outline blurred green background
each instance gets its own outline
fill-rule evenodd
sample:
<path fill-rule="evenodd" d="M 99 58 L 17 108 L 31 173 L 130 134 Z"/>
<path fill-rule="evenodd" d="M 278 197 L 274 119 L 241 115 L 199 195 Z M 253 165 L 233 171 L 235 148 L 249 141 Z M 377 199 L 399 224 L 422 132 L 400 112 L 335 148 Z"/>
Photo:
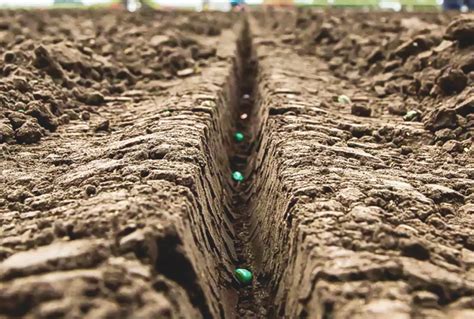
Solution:
<path fill-rule="evenodd" d="M 425 8 L 438 9 L 442 3 L 442 0 L 292 0 L 248 0 L 245 2 L 249 5 L 272 4 L 292 3 L 299 6 L 315 6 L 356 7 L 365 7 L 389 9 L 399 10 L 404 7 L 408 8 L 421 9 Z M 120 0 L 113 0 L 0 0 L 0 7 L 75 7 L 82 6 L 117 6 Z M 227 10 L 230 8 L 229 1 L 221 0 L 214 1 L 210 0 L 148 0 L 146 1 L 156 7 L 179 8 L 185 8 L 201 10 L 207 1 L 207 8 L 218 10 Z M 139 3 L 139 0 L 132 0 L 131 2 Z"/>

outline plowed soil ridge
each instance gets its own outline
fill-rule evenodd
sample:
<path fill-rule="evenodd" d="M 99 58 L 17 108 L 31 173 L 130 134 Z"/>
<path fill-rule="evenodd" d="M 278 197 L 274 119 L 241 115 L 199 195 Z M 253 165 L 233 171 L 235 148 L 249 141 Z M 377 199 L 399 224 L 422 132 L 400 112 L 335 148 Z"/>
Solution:
<path fill-rule="evenodd" d="M 474 295 L 472 238 L 474 226 L 471 219 L 473 174 L 472 148 L 467 148 L 458 154 L 451 154 L 438 145 L 429 144 L 434 134 L 424 129 L 422 123 L 405 122 L 400 117 L 388 114 L 369 116 L 338 100 L 339 95 L 346 94 L 358 104 L 376 105 L 380 100 L 364 87 L 337 77 L 328 63 L 313 56 L 300 55 L 289 34 L 280 35 L 276 27 L 289 31 L 295 21 L 287 11 L 278 16 L 260 16 L 251 23 L 255 33 L 254 46 L 259 66 L 258 84 L 259 110 L 262 122 L 255 167 L 259 177 L 254 184 L 253 193 L 260 199 L 253 201 L 251 230 L 254 235 L 256 271 L 261 278 L 265 278 L 271 301 L 267 304 L 269 317 L 302 318 L 462 318 L 471 316 Z M 462 93 L 467 93 L 473 88 L 471 83 Z M 396 99 L 396 95 L 384 100 Z"/>
<path fill-rule="evenodd" d="M 239 55 L 237 45 L 242 34 L 242 24 L 236 20 L 234 25 L 211 38 L 216 48 L 214 56 L 202 66 L 196 76 L 167 82 L 167 88 L 145 81 L 157 91 L 126 91 L 123 95 L 108 99 L 102 108 L 91 109 L 90 118 L 75 118 L 57 128 L 54 133 L 44 135 L 39 144 L 26 145 L 6 144 L 2 149 L 0 219 L 0 315 L 6 317 L 23 316 L 37 318 L 61 317 L 116 318 L 230 318 L 235 316 L 237 296 L 233 274 L 237 259 L 234 247 L 235 234 L 229 212 L 233 192 L 228 188 L 231 171 L 227 150 L 233 145 L 232 130 L 233 111 L 239 95 L 237 81 Z M 98 131 L 94 127 L 101 117 L 110 121 Z M 49 80 L 48 73 L 40 73 Z M 165 45 L 164 51 L 173 50 Z"/>

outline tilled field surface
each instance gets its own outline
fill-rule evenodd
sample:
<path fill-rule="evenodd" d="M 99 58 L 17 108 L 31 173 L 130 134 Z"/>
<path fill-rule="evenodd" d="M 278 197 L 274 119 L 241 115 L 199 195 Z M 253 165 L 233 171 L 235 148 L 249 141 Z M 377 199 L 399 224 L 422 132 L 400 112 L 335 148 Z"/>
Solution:
<path fill-rule="evenodd" d="M 152 13 L 130 14 L 106 12 L 3 12 L 0 16 L 0 147 L 0 318 L 384 318 L 474 318 L 474 169 L 473 150 L 474 116 L 474 19 L 472 15 L 324 12 L 305 10 L 260 12 L 243 15 L 211 13 Z M 233 276 L 236 266 L 252 270 L 253 282 L 244 286 Z M 244 175 L 242 183 L 231 179 L 236 169 Z M 244 133 L 244 141 L 234 141 L 235 131 Z"/>

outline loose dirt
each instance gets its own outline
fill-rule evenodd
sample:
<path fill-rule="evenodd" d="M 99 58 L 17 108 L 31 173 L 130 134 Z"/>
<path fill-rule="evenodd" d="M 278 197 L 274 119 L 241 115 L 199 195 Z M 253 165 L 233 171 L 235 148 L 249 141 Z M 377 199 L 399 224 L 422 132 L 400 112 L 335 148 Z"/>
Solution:
<path fill-rule="evenodd" d="M 474 174 L 473 147 L 474 119 L 473 16 L 435 13 L 373 13 L 307 10 L 255 12 L 245 14 L 152 12 L 135 14 L 100 11 L 3 11 L 0 16 L 0 169 L 0 317 L 59 318 L 469 318 L 474 316 Z M 247 268 L 253 272 L 253 283 L 242 286 L 233 275 L 236 268 Z M 243 172 L 243 182 L 231 179 L 234 171 Z M 245 135 L 240 143 L 233 138 L 237 130 Z"/>

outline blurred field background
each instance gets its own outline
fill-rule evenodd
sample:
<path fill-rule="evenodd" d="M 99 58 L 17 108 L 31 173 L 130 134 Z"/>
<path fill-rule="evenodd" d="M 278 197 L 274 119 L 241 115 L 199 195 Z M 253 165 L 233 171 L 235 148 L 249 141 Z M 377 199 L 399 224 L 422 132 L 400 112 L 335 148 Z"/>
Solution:
<path fill-rule="evenodd" d="M 289 5 L 322 7 L 348 7 L 359 8 L 388 9 L 399 10 L 403 9 L 412 10 L 440 10 L 442 5 L 442 0 L 247 0 L 245 3 L 251 6 L 256 5 Z M 10 8 L 23 7 L 30 8 L 35 7 L 39 8 L 43 7 L 47 8 L 62 7 L 113 7 L 119 5 L 120 1 L 116 0 L 0 0 L 0 8 Z M 230 10 L 230 1 L 220 0 L 148 0 L 146 2 L 155 7 L 168 8 L 176 8 L 198 10 L 205 8 L 213 10 Z M 140 1 L 136 0 L 137 4 Z"/>

